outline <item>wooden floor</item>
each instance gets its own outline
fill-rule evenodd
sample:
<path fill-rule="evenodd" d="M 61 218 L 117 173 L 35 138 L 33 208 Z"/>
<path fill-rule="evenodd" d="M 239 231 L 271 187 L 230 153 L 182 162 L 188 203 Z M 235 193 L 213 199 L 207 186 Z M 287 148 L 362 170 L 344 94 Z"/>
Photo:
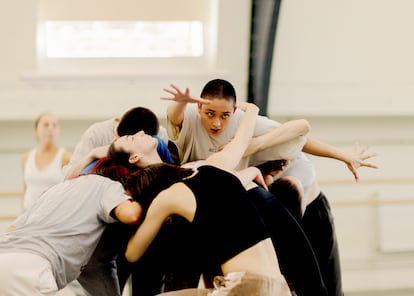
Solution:
<path fill-rule="evenodd" d="M 414 296 L 414 290 L 410 290 L 412 289 L 408 290 L 394 290 L 382 291 L 362 292 L 345 293 L 345 296 Z"/>

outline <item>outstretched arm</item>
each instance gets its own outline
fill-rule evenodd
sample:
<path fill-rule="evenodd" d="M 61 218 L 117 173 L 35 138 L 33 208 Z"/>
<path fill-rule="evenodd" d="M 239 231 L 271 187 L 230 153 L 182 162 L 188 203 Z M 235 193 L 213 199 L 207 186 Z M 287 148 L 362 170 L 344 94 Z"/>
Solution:
<path fill-rule="evenodd" d="M 244 154 L 244 158 L 257 152 L 292 140 L 297 138 L 301 136 L 305 136 L 310 130 L 310 125 L 308 121 L 304 119 L 299 119 L 286 122 L 275 128 L 269 132 L 263 135 L 252 138 L 250 143 Z"/>
<path fill-rule="evenodd" d="M 160 99 L 165 100 L 174 101 L 167 107 L 167 118 L 172 124 L 176 126 L 181 127 L 184 119 L 184 113 L 187 103 L 202 103 L 207 104 L 211 101 L 200 98 L 192 97 L 188 88 L 187 87 L 183 93 L 176 85 L 171 84 L 171 89 L 166 89 L 168 88 L 162 89 L 166 92 L 172 95 L 174 97 L 164 97 Z"/>
<path fill-rule="evenodd" d="M 312 139 L 308 139 L 304 147 L 303 151 L 312 155 L 326 157 L 336 159 L 344 162 L 353 175 L 356 181 L 359 182 L 359 177 L 357 169 L 360 167 L 379 168 L 375 165 L 365 161 L 377 155 L 374 153 L 366 153 L 370 146 L 365 146 L 361 147 L 356 143 L 354 146 L 352 151 L 350 152 L 343 151 L 331 145 Z"/>

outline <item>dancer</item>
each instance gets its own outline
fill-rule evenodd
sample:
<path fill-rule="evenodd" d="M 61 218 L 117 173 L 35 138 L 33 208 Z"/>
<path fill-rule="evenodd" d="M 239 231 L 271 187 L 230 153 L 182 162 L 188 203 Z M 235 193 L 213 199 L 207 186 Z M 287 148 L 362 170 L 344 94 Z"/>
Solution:
<path fill-rule="evenodd" d="M 93 253 L 105 228 L 106 224 L 118 221 L 131 225 L 138 223 L 141 218 L 142 210 L 141 206 L 130 197 L 120 183 L 103 176 L 94 174 L 78 177 L 56 184 L 43 193 L 35 203 L 20 215 L 6 233 L 0 234 L 0 294 L 5 296 L 20 295 L 56 295 L 57 291 L 63 288 L 70 282 L 77 278 Z M 117 170 L 103 172 L 114 179 L 118 178 Z"/>
<path fill-rule="evenodd" d="M 239 169 L 251 165 L 260 165 L 266 162 L 277 160 L 277 169 L 273 169 L 265 173 L 276 175 L 269 184 L 278 179 L 269 189 L 287 205 L 297 201 L 290 209 L 304 228 L 315 250 L 324 280 L 329 290 L 329 295 L 336 296 L 343 295 L 339 253 L 332 215 L 328 201 L 316 182 L 316 175 L 313 165 L 301 150 L 314 155 L 336 159 L 344 162 L 358 181 L 358 174 L 357 169 L 362 166 L 376 168 L 376 166 L 365 161 L 376 154 L 367 153 L 367 147 L 356 147 L 351 153 L 342 151 L 330 145 L 291 132 L 286 134 L 297 137 L 278 145 L 271 145 L 269 140 L 262 140 L 267 136 L 271 140 L 280 128 L 280 124 L 260 115 L 257 120 L 255 136 L 252 141 L 252 145 L 255 149 L 247 150 L 242 161 L 239 165 Z M 227 144 L 233 136 L 243 117 L 243 112 L 235 108 L 236 102 L 236 91 L 229 81 L 219 79 L 215 79 L 208 82 L 204 87 L 199 98 L 191 96 L 188 87 L 184 92 L 174 85 L 165 91 L 173 96 L 161 99 L 172 101 L 167 110 L 167 130 L 171 139 L 176 143 L 182 162 L 203 160 Z M 293 282 L 299 271 L 293 268 L 291 264 L 280 261 L 282 272 Z M 288 188 L 289 195 L 278 194 L 281 189 Z M 207 104 L 189 104 L 201 100 L 210 102 Z M 288 161 L 280 168 L 280 163 L 283 159 Z M 301 289 L 297 286 L 292 288 Z"/>
<path fill-rule="evenodd" d="M 149 206 L 145 219 L 129 242 L 126 252 L 126 258 L 132 262 L 137 261 L 144 253 L 153 240 L 166 219 L 172 215 L 178 215 L 183 217 L 192 224 L 193 246 L 201 253 L 198 259 L 199 267 L 202 271 L 219 266 L 226 277 L 238 276 L 243 278 L 244 273 L 253 274 L 262 281 L 262 285 L 257 285 L 257 295 L 291 295 L 287 284 L 279 269 L 277 257 L 267 230 L 255 208 L 247 196 L 246 187 L 254 186 L 253 179 L 260 184 L 264 184 L 258 168 L 250 168 L 234 173 L 233 171 L 242 157 L 250 141 L 253 131 L 258 108 L 252 104 L 246 104 L 246 115 L 239 128 L 233 140 L 220 151 L 209 157 L 204 165 L 194 172 L 190 169 L 185 169 L 164 164 L 149 165 L 138 174 L 137 188 L 147 200 L 149 196 L 155 197 Z M 155 196 L 163 187 L 160 183 L 171 183 L 172 176 L 183 170 L 188 170 L 188 176 Z M 154 148 L 151 139 L 143 135 L 139 137 L 142 151 Z M 135 137 L 122 137 L 113 143 L 125 146 L 134 145 Z M 249 291 L 240 291 L 237 295 L 251 295 Z M 219 231 L 223 227 L 231 231 Z M 131 156 L 130 160 L 140 156 L 136 155 Z M 215 186 L 210 185 L 214 180 Z M 251 284 L 258 284 L 255 280 Z"/>

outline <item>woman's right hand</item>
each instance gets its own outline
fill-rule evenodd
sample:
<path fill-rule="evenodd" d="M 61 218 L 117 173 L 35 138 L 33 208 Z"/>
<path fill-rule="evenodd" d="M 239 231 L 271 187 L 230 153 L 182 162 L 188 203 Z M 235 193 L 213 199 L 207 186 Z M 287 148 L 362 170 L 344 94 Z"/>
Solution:
<path fill-rule="evenodd" d="M 197 98 L 190 96 L 190 93 L 189 88 L 186 88 L 184 92 L 180 90 L 176 85 L 170 84 L 171 88 L 170 89 L 166 88 L 162 89 L 166 92 L 172 95 L 174 97 L 162 97 L 161 100 L 165 100 L 174 101 L 178 103 L 195 103 L 210 104 L 210 100 L 208 100 L 201 98 Z"/>

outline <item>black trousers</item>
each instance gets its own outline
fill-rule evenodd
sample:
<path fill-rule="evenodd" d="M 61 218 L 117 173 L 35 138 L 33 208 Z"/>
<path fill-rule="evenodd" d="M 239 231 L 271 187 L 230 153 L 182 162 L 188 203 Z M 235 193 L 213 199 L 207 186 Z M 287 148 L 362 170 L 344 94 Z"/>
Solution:
<path fill-rule="evenodd" d="M 340 296 L 344 295 L 342 288 L 341 267 L 338 246 L 333 217 L 329 203 L 325 195 L 321 192 L 317 198 L 307 206 L 306 210 L 302 219 L 302 226 L 314 249 L 329 296 Z"/>
<path fill-rule="evenodd" d="M 281 271 L 287 280 L 292 289 L 300 296 L 319 296 L 328 295 L 326 289 L 317 260 L 316 256 L 308 239 L 300 224 L 283 204 L 276 196 L 260 187 L 258 187 L 247 192 L 259 212 L 271 236 L 278 258 Z"/>
<path fill-rule="evenodd" d="M 334 220 L 329 203 L 325 195 L 321 192 L 316 199 L 307 206 L 305 212 L 302 217 L 300 210 L 301 201 L 296 187 L 291 185 L 289 181 L 285 181 L 281 179 L 270 185 L 269 189 L 286 207 L 293 215 L 301 225 L 313 249 L 320 268 L 322 277 L 328 292 L 328 296 L 341 296 L 344 294 L 342 290 L 342 284 L 340 260 L 337 240 L 335 231 Z"/>

